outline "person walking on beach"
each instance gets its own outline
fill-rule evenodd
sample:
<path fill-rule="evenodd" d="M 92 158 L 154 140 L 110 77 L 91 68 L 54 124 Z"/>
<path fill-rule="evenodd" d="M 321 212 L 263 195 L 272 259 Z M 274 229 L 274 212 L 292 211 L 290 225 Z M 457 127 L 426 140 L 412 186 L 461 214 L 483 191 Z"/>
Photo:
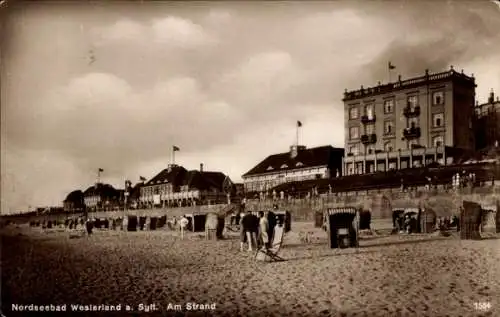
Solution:
<path fill-rule="evenodd" d="M 252 244 L 257 245 L 256 237 L 256 233 L 258 230 L 258 220 L 257 216 L 253 215 L 250 213 L 245 213 L 241 219 L 241 237 L 240 248 L 243 252 L 244 244 L 246 242 L 248 242 L 248 251 L 252 251 Z"/>
<path fill-rule="evenodd" d="M 260 241 L 262 242 L 263 246 L 266 250 L 269 246 L 269 235 L 268 237 L 269 224 L 268 220 L 264 211 L 260 211 L 259 214 L 260 219 L 259 222 L 259 231 Z"/>
<path fill-rule="evenodd" d="M 181 239 L 184 239 L 184 231 L 185 231 L 187 226 L 189 222 L 189 221 L 185 215 L 181 218 L 180 222 Z"/>

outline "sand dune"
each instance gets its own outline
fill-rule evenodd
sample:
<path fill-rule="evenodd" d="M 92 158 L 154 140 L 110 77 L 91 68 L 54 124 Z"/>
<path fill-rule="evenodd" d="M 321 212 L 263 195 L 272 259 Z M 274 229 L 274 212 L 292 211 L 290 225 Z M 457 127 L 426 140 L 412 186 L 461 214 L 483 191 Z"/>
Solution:
<path fill-rule="evenodd" d="M 53 230 L 49 233 L 34 230 L 10 229 L 2 233 L 2 311 L 8 316 L 12 316 L 10 303 L 25 304 L 115 304 L 129 305 L 137 311 L 139 304 L 155 304 L 157 309 L 146 316 L 177 315 L 197 316 L 206 314 L 218 316 L 478 316 L 485 313 L 476 309 L 474 302 L 489 302 L 492 307 L 488 313 L 492 317 L 500 313 L 500 240 L 462 241 L 453 236 L 441 237 L 426 235 L 402 236 L 375 235 L 362 238 L 359 249 L 329 250 L 326 244 L 326 234 L 314 228 L 308 223 L 294 224 L 293 231 L 287 234 L 281 255 L 288 261 L 277 263 L 261 263 L 253 261 L 253 252 L 239 252 L 239 243 L 235 234 L 222 241 L 204 241 L 199 234 L 190 234 L 186 240 L 180 240 L 175 233 L 164 231 L 142 232 L 97 231 L 93 236 L 69 240 L 69 233 Z M 184 305 L 190 302 L 216 304 L 215 311 L 188 311 Z M 314 232 L 312 243 L 301 243 L 300 231 Z M 182 305 L 182 311 L 168 310 L 169 303 Z M 92 317 L 100 313 L 86 313 Z M 122 316 L 128 313 L 121 312 L 116 314 Z"/>

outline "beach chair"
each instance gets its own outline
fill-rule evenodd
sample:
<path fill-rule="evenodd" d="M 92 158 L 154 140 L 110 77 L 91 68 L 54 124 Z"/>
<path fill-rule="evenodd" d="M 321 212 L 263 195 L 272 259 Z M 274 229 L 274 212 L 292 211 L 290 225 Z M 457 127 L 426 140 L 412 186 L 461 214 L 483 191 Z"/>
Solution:
<path fill-rule="evenodd" d="M 268 262 L 279 261 L 285 261 L 285 259 L 281 258 L 278 254 L 282 245 L 285 231 L 284 225 L 277 225 L 274 229 L 273 239 L 271 243 L 271 247 L 269 248 L 262 247 L 258 249 L 255 256 L 255 260 L 260 261 Z"/>

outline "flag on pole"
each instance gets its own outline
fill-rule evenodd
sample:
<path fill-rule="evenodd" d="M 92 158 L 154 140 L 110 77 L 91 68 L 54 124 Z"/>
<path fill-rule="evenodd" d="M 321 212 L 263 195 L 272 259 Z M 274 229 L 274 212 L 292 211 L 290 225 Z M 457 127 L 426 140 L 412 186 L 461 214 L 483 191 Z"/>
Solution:
<path fill-rule="evenodd" d="M 99 168 L 98 170 L 99 172 L 103 172 L 105 171 L 101 168 Z"/>
<path fill-rule="evenodd" d="M 174 145 L 173 148 L 174 153 L 176 151 L 180 151 L 180 148 Z"/>
<path fill-rule="evenodd" d="M 389 60 L 388 65 L 388 69 L 391 70 L 395 69 L 396 68 Z"/>
<path fill-rule="evenodd" d="M 302 127 L 302 125 L 301 121 L 297 121 L 297 127 Z"/>

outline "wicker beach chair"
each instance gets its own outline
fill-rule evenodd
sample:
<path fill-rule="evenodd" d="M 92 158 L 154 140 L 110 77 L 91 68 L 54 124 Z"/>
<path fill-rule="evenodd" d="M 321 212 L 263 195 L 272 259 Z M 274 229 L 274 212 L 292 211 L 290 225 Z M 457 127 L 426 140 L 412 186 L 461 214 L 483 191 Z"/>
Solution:
<path fill-rule="evenodd" d="M 279 261 L 286 261 L 282 257 L 278 256 L 278 254 L 283 243 L 283 239 L 285 231 L 284 225 L 277 225 L 274 229 L 273 239 L 271 243 L 271 247 L 269 248 L 262 247 L 258 249 L 255 256 L 255 260 L 260 261 L 268 262 Z"/>

